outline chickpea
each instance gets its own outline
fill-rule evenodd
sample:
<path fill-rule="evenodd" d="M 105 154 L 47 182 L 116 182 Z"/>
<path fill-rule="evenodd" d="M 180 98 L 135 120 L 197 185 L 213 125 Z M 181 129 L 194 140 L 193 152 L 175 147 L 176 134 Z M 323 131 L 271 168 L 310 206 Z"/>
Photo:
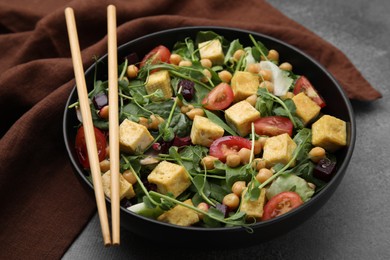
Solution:
<path fill-rule="evenodd" d="M 230 193 L 226 195 L 225 195 L 223 199 L 222 204 L 226 205 L 228 208 L 232 210 L 237 209 L 240 203 L 240 198 L 234 193 Z"/>
<path fill-rule="evenodd" d="M 249 163 L 251 155 L 251 150 L 246 148 L 241 148 L 238 153 L 238 155 L 239 155 L 241 159 L 241 163 L 244 164 L 245 164 Z"/>
<path fill-rule="evenodd" d="M 282 100 L 291 99 L 294 97 L 294 93 L 292 92 L 288 92 L 280 98 L 282 98 Z"/>
<path fill-rule="evenodd" d="M 148 128 L 149 126 L 149 120 L 148 119 L 144 117 L 140 117 L 139 120 L 138 124 L 139 122 L 139 124 L 144 126 Z"/>
<path fill-rule="evenodd" d="M 109 106 L 107 105 L 103 107 L 102 107 L 99 112 L 100 113 L 98 113 L 100 117 L 104 119 L 108 119 L 109 115 Z"/>
<path fill-rule="evenodd" d="M 254 154 L 257 155 L 261 153 L 263 145 L 261 141 L 259 140 L 255 140 L 254 149 Z"/>
<path fill-rule="evenodd" d="M 282 70 L 288 71 L 292 71 L 292 66 L 291 64 L 287 62 L 283 62 L 283 63 L 279 65 L 279 68 Z"/>
<path fill-rule="evenodd" d="M 262 170 L 261 168 L 255 178 L 261 183 L 265 182 L 267 180 L 273 175 L 273 172 L 270 170 L 266 168 L 262 168 Z"/>
<path fill-rule="evenodd" d="M 239 49 L 238 51 L 237 49 L 233 55 L 233 60 L 235 61 L 239 61 L 244 54 L 245 56 L 245 51 L 243 49 Z"/>
<path fill-rule="evenodd" d="M 307 183 L 307 184 L 309 187 L 310 188 L 314 190 L 316 189 L 316 185 L 310 182 Z"/>
<path fill-rule="evenodd" d="M 183 67 L 188 67 L 192 66 L 192 62 L 188 60 L 183 60 L 179 62 L 178 66 Z"/>
<path fill-rule="evenodd" d="M 188 112 L 186 114 L 191 120 L 195 120 L 194 119 L 196 115 L 200 116 L 204 116 L 204 110 L 200 108 L 194 108 L 192 109 Z"/>
<path fill-rule="evenodd" d="M 106 146 L 106 150 L 105 148 L 106 152 L 106 158 L 109 158 L 110 154 L 110 151 L 109 146 Z"/>
<path fill-rule="evenodd" d="M 210 71 L 208 69 L 204 69 L 202 73 L 203 73 L 204 77 L 200 80 L 205 83 L 209 81 L 210 80 L 212 76 Z"/>
<path fill-rule="evenodd" d="M 152 114 L 150 117 L 151 123 L 149 124 L 149 128 L 154 130 L 158 130 L 158 127 L 160 123 L 164 122 L 164 119 L 158 115 L 156 115 Z"/>
<path fill-rule="evenodd" d="M 218 75 L 222 82 L 228 83 L 230 82 L 232 78 L 232 74 L 228 71 L 227 70 L 223 70 L 219 72 Z"/>
<path fill-rule="evenodd" d="M 232 189 L 232 192 L 238 196 L 241 196 L 242 193 L 246 187 L 246 185 L 245 181 L 236 181 L 232 186 L 231 191 Z"/>
<path fill-rule="evenodd" d="M 272 80 L 272 71 L 268 70 L 260 70 L 259 73 L 260 77 L 262 81 L 268 81 Z"/>
<path fill-rule="evenodd" d="M 252 164 L 252 168 L 256 169 L 258 171 L 261 169 L 266 167 L 266 163 L 264 159 L 260 158 L 257 158 L 253 160 Z"/>
<path fill-rule="evenodd" d="M 217 157 L 209 156 L 207 156 L 203 158 L 202 157 L 201 164 L 205 169 L 210 170 L 214 169 L 214 162 L 219 159 L 215 158 Z"/>
<path fill-rule="evenodd" d="M 308 155 L 309 155 L 309 157 L 313 162 L 318 163 L 321 159 L 325 158 L 326 154 L 326 152 L 324 148 L 320 147 L 315 147 L 311 149 Z"/>
<path fill-rule="evenodd" d="M 260 83 L 259 87 L 262 88 L 267 88 L 268 91 L 272 93 L 274 89 L 273 83 L 269 81 L 264 81 Z"/>
<path fill-rule="evenodd" d="M 226 158 L 226 165 L 232 168 L 234 168 L 240 165 L 241 161 L 241 157 L 237 154 L 228 154 Z"/>
<path fill-rule="evenodd" d="M 185 113 L 184 114 L 190 111 L 190 108 L 187 106 L 184 105 L 180 107 L 181 113 Z"/>
<path fill-rule="evenodd" d="M 212 67 L 212 61 L 209 59 L 201 59 L 200 62 L 203 67 L 210 68 Z"/>
<path fill-rule="evenodd" d="M 108 171 L 109 169 L 110 171 L 110 164 L 109 160 L 105 159 L 103 160 L 99 163 L 100 169 L 100 171 L 104 173 Z"/>
<path fill-rule="evenodd" d="M 127 68 L 127 76 L 132 79 L 132 78 L 136 78 L 138 74 L 139 69 L 138 68 L 138 67 L 132 64 L 133 65 L 129 65 Z"/>
<path fill-rule="evenodd" d="M 191 104 L 188 105 L 189 110 L 195 109 L 193 108 L 195 107 Z"/>
<path fill-rule="evenodd" d="M 123 172 L 122 175 L 124 179 L 133 185 L 137 182 L 137 180 L 134 174 L 131 170 L 127 170 Z"/>
<path fill-rule="evenodd" d="M 277 51 L 273 49 L 269 50 L 269 52 L 267 56 L 268 59 L 274 61 L 278 61 L 279 59 L 279 55 L 278 51 Z"/>
<path fill-rule="evenodd" d="M 255 94 L 252 95 L 246 98 L 246 101 L 252 105 L 254 107 L 256 105 L 257 99 L 257 95 Z"/>
<path fill-rule="evenodd" d="M 171 64 L 178 65 L 180 65 L 178 64 L 182 61 L 182 57 L 178 54 L 171 54 L 170 59 L 169 59 Z"/>
<path fill-rule="evenodd" d="M 264 136 L 260 136 L 256 141 L 260 142 L 262 147 L 264 147 L 266 140 L 270 137 Z"/>
<path fill-rule="evenodd" d="M 202 202 L 198 204 L 197 207 L 199 209 L 205 212 L 208 212 L 209 208 L 209 205 L 207 203 L 203 202 Z M 203 219 L 204 214 L 200 213 L 197 213 L 200 219 Z"/>
<path fill-rule="evenodd" d="M 177 97 L 175 97 L 174 100 L 176 101 L 177 99 L 177 105 L 178 107 L 182 107 L 184 105 L 181 99 Z"/>
<path fill-rule="evenodd" d="M 259 63 L 251 63 L 253 64 L 249 64 L 247 68 L 247 71 L 251 73 L 258 74 L 260 70 Z"/>

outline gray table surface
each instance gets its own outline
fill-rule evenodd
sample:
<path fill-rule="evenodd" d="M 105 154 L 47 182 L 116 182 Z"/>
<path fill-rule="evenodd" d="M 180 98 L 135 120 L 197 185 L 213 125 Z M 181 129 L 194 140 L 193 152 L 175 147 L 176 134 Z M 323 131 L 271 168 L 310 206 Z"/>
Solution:
<path fill-rule="evenodd" d="M 65 254 L 63 259 L 390 259 L 390 204 L 386 204 L 390 198 L 390 138 L 388 137 L 390 130 L 389 114 L 390 110 L 389 92 L 390 58 L 390 1 L 384 0 L 326 0 L 297 0 L 293 1 L 275 0 L 267 1 L 289 17 L 305 26 L 343 51 L 371 84 L 383 94 L 383 98 L 372 103 L 353 102 L 357 125 L 357 140 L 354 153 L 350 165 L 342 182 L 327 204 L 310 219 L 292 231 L 271 241 L 253 246 L 237 249 L 226 249 L 204 250 L 199 242 L 199 248 L 191 250 L 176 248 L 173 240 L 172 247 L 159 247 L 148 241 L 141 240 L 126 230 L 121 231 L 121 247 L 104 248 L 102 241 L 98 218 L 96 214 L 85 229 Z"/>

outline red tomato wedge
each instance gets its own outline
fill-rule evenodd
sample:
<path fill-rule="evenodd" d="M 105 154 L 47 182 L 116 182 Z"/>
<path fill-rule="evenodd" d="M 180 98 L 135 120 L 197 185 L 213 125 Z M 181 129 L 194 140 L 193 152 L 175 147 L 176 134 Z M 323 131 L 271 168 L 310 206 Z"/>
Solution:
<path fill-rule="evenodd" d="M 234 93 L 229 84 L 225 83 L 221 83 L 215 87 L 209 92 L 207 96 L 203 99 L 202 104 L 206 109 L 211 110 L 221 110 L 226 108 L 230 106 L 230 105 L 233 101 L 234 97 Z"/>
<path fill-rule="evenodd" d="M 88 168 L 90 167 L 87 150 L 85 136 L 83 128 L 83 126 L 81 126 L 78 130 L 76 137 L 75 143 L 75 147 L 78 159 L 84 168 Z M 94 126 L 95 137 L 97 146 L 99 161 L 101 161 L 105 159 L 106 155 L 106 148 L 107 144 L 106 142 L 106 138 L 103 132 L 97 128 L 95 127 Z"/>
<path fill-rule="evenodd" d="M 293 93 L 296 95 L 300 93 L 301 92 L 303 92 L 309 97 L 322 108 L 326 106 L 326 104 L 322 97 L 319 95 L 317 91 L 307 78 L 304 76 L 300 76 L 296 82 L 294 88 Z"/>
<path fill-rule="evenodd" d="M 156 64 L 162 62 L 168 63 L 170 58 L 171 53 L 169 49 L 161 44 L 150 51 L 149 53 L 145 55 L 140 64 L 140 67 L 143 67 L 148 60 L 151 59 L 151 64 Z"/>
<path fill-rule="evenodd" d="M 263 117 L 258 119 L 254 122 L 255 132 L 259 135 L 274 136 L 286 133 L 292 136 L 293 126 L 293 124 L 289 118 L 281 116 L 269 116 L 267 117 Z"/>
<path fill-rule="evenodd" d="M 211 145 L 210 147 L 209 154 L 219 159 L 220 161 L 225 162 L 228 154 L 237 154 L 240 149 L 243 148 L 251 149 L 251 144 L 253 143 L 249 140 L 242 137 L 236 136 L 225 136 L 215 140 Z"/>
<path fill-rule="evenodd" d="M 298 207 L 303 204 L 303 202 L 300 196 L 295 192 L 289 191 L 285 191 L 287 192 L 282 192 L 276 195 L 269 200 L 264 207 L 264 211 L 263 213 L 262 220 L 268 220 L 277 217 L 290 211 L 293 209 Z"/>

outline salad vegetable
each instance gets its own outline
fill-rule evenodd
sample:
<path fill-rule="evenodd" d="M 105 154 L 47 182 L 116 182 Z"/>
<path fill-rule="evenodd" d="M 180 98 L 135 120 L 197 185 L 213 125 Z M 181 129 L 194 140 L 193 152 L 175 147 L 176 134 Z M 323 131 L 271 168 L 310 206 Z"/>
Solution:
<path fill-rule="evenodd" d="M 244 46 L 239 39 L 229 40 L 211 31 L 200 31 L 194 39 L 188 37 L 172 46 L 158 45 L 138 61 L 135 53 L 130 54 L 119 66 L 119 97 L 121 169 L 121 189 L 122 207 L 141 215 L 180 226 L 217 227 L 241 226 L 250 231 L 253 223 L 269 220 L 291 211 L 309 200 L 331 180 L 337 165 L 334 153 L 347 144 L 346 122 L 331 115 L 324 115 L 321 109 L 325 106 L 325 102 L 308 79 L 309 71 L 306 76 L 293 74 L 292 65 L 287 62 L 280 63 L 279 53 L 248 35 L 251 45 Z M 108 144 L 107 81 L 95 76 L 93 89 L 89 94 L 101 164 L 101 170 L 105 185 L 109 185 L 108 170 L 109 160 L 106 150 Z M 75 146 L 82 167 L 89 175 L 89 165 L 81 130 L 77 134 Z M 76 103 L 69 107 L 78 109 Z"/>

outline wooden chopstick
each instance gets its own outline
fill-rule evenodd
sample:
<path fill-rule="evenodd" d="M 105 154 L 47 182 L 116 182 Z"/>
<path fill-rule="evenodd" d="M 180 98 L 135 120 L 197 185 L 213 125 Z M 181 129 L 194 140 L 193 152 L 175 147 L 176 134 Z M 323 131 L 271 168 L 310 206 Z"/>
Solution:
<path fill-rule="evenodd" d="M 80 50 L 74 13 L 72 8 L 69 7 L 65 9 L 65 14 L 69 40 L 75 77 L 76 82 L 80 108 L 83 121 L 84 130 L 87 148 L 95 195 L 100 222 L 103 236 L 104 245 L 107 246 L 111 244 L 110 232 L 103 188 L 101 177 L 97 148 L 89 102 L 82 61 Z"/>
<path fill-rule="evenodd" d="M 110 4 L 107 8 L 107 20 L 108 42 L 108 77 L 109 99 L 109 144 L 110 162 L 111 184 L 111 209 L 112 231 L 112 239 L 113 245 L 120 245 L 120 214 L 119 173 L 119 130 L 118 107 L 118 83 L 117 50 L 116 21 L 116 7 Z"/>

